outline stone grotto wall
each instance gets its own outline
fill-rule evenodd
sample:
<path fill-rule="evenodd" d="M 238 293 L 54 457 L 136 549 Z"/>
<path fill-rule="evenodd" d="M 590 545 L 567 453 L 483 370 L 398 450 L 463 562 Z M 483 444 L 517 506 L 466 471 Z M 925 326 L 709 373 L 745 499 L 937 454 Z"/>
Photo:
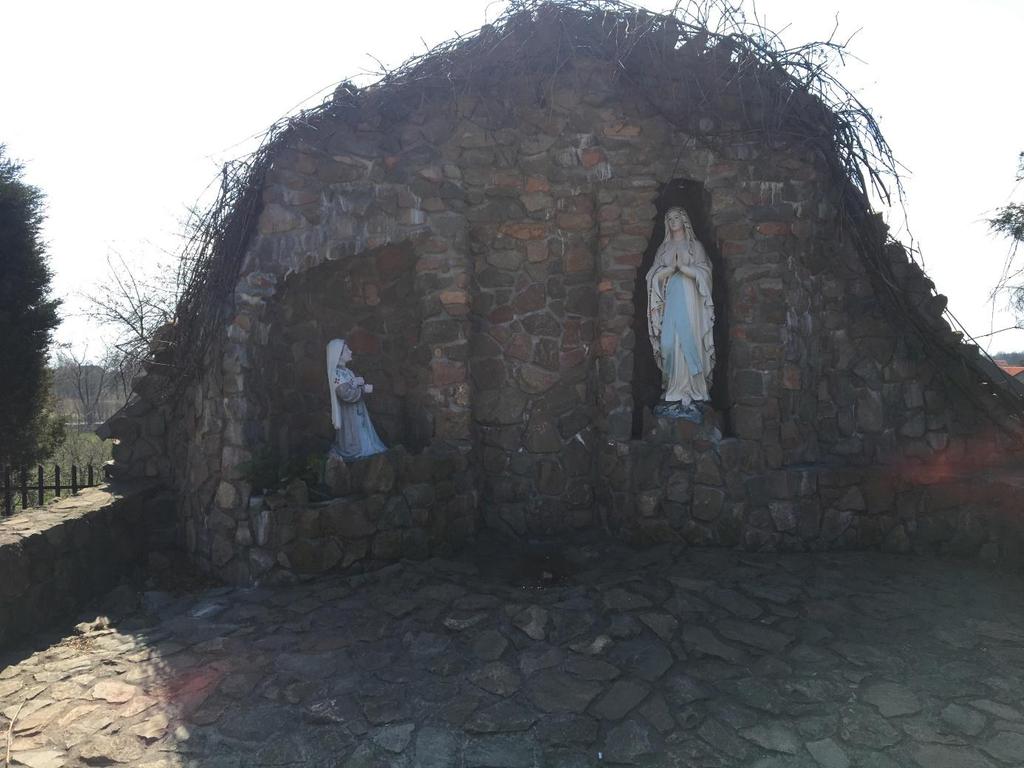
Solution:
<path fill-rule="evenodd" d="M 338 568 L 370 568 L 402 558 L 423 559 L 431 555 L 449 555 L 473 536 L 476 526 L 475 493 L 467 455 L 456 451 L 445 451 L 432 447 L 413 457 L 400 448 L 345 467 L 331 477 L 332 498 L 313 501 L 308 487 L 300 481 L 265 496 L 250 497 L 249 512 L 252 537 L 249 559 L 252 576 L 262 582 L 284 582 L 293 579 L 295 574 L 318 574 Z M 233 554 L 226 550 L 213 556 L 227 558 Z"/>
<path fill-rule="evenodd" d="M 738 133 L 742 104 L 695 108 L 692 120 L 738 138 L 703 143 L 614 79 L 607 64 L 580 59 L 551 80 L 510 82 L 506 91 L 472 99 L 416 98 L 399 114 L 378 114 L 370 107 L 292 130 L 267 176 L 259 225 L 237 281 L 231 317 L 205 376 L 179 404 L 166 434 L 149 434 L 153 457 L 135 457 L 146 430 L 136 422 L 122 443 L 125 472 L 157 472 L 179 488 L 188 548 L 204 566 L 238 582 L 272 571 L 318 571 L 359 561 L 342 546 L 324 551 L 336 512 L 312 514 L 259 492 L 244 469 L 262 451 L 320 451 L 331 440 L 322 346 L 335 335 L 352 339 L 355 371 L 382 388 L 367 401 L 382 431 L 401 454 L 458 455 L 458 468 L 430 469 L 431 482 L 457 486 L 457 510 L 439 496 L 414 508 L 407 490 L 361 490 L 323 508 L 337 510 L 373 503 L 377 533 L 361 536 L 370 555 L 425 554 L 471 536 L 478 522 L 512 536 L 546 536 L 597 528 L 640 541 L 669 540 L 769 549 L 881 546 L 1000 551 L 1004 534 L 981 513 L 949 519 L 937 535 L 924 477 L 929 467 L 983 464 L 1005 453 L 1001 435 L 926 356 L 916 333 L 883 301 L 884 287 L 840 231 L 837 187 L 818 158 Z M 645 404 L 635 355 L 645 324 L 637 291 L 661 232 L 663 210 L 683 196 L 715 262 L 718 357 L 713 401 L 703 425 L 654 418 Z M 932 334 L 949 334 L 931 286 L 900 248 L 888 250 L 903 293 Z M 379 520 L 400 495 L 420 521 L 397 536 Z M 301 541 L 321 541 L 317 555 L 296 554 Z M 287 542 L 276 533 L 296 527 L 305 533 Z"/>

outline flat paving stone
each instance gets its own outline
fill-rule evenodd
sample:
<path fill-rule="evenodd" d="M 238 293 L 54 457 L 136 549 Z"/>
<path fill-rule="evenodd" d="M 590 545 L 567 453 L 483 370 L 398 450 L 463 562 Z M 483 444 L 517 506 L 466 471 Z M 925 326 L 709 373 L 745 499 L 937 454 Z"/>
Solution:
<path fill-rule="evenodd" d="M 970 705 L 976 709 L 1004 720 L 1016 722 L 1024 719 L 1019 711 L 1012 707 L 1002 703 L 986 699 L 977 699 L 970 701 Z"/>
<path fill-rule="evenodd" d="M 860 698 L 864 701 L 875 706 L 883 716 L 889 718 L 916 713 L 921 710 L 921 702 L 914 693 L 904 686 L 894 682 L 880 682 L 865 686 L 860 693 Z"/>
<path fill-rule="evenodd" d="M 492 662 L 473 672 L 469 675 L 469 679 L 475 684 L 485 690 L 500 696 L 510 696 L 518 690 L 521 684 L 521 677 L 510 665 L 499 662 Z"/>
<path fill-rule="evenodd" d="M 742 737 L 768 750 L 794 755 L 800 750 L 801 742 L 797 734 L 788 728 L 774 723 L 754 725 L 739 732 Z"/>
<path fill-rule="evenodd" d="M 509 700 L 500 702 L 477 710 L 465 724 L 465 730 L 474 733 L 498 733 L 524 731 L 530 728 L 539 718 L 539 714 L 533 708 L 518 702 Z"/>
<path fill-rule="evenodd" d="M 846 754 L 834 740 L 828 738 L 818 741 L 812 741 L 804 744 L 808 751 L 821 768 L 848 768 L 851 764 Z"/>
<path fill-rule="evenodd" d="M 778 631 L 757 623 L 726 619 L 716 623 L 715 628 L 723 637 L 755 648 L 774 653 L 780 653 L 794 640 L 793 636 Z"/>
<path fill-rule="evenodd" d="M 1004 731 L 998 733 L 990 739 L 981 744 L 981 750 L 1003 762 L 1016 765 L 1024 764 L 1024 734 L 1010 731 Z"/>
<path fill-rule="evenodd" d="M 950 703 L 942 710 L 941 717 L 943 721 L 961 733 L 971 736 L 976 736 L 984 730 L 987 724 L 987 718 L 977 710 L 954 703 Z"/>
<path fill-rule="evenodd" d="M 633 720 L 628 720 L 610 729 L 604 742 L 603 759 L 613 763 L 636 763 L 642 757 L 653 754 L 658 750 L 657 733 L 648 724 Z"/>
<path fill-rule="evenodd" d="M 990 760 L 986 759 L 981 753 L 970 747 L 926 744 L 917 746 L 913 751 L 913 758 L 921 768 L 994 768 L 995 764 Z"/>
<path fill-rule="evenodd" d="M 650 687 L 642 682 L 631 680 L 618 680 L 595 702 L 592 708 L 593 714 L 606 720 L 620 720 L 642 702 L 650 692 Z"/>
<path fill-rule="evenodd" d="M 540 758 L 539 744 L 531 737 L 523 736 L 496 735 L 470 738 L 463 751 L 464 765 L 468 768 L 533 768 L 539 764 Z"/>
<path fill-rule="evenodd" d="M 686 626 L 683 630 L 684 645 L 691 651 L 709 656 L 717 657 L 729 662 L 740 663 L 746 661 L 747 657 L 745 652 L 718 639 L 709 628 L 702 626 Z"/>
<path fill-rule="evenodd" d="M 12 651 L 0 660 L 0 737 L 12 733 L 12 767 L 135 765 L 152 768 L 331 765 L 400 768 L 638 765 L 698 765 L 704 768 L 886 768 L 1003 767 L 1024 764 L 1024 651 L 1024 577 L 948 561 L 859 553 L 771 556 L 696 549 L 637 552 L 610 545 L 557 583 L 529 590 L 467 560 L 409 562 L 354 577 L 329 576 L 289 586 L 135 595 L 125 586 L 114 596 L 125 617 L 111 624 L 86 615 L 71 636 Z"/>
<path fill-rule="evenodd" d="M 493 629 L 489 629 L 480 633 L 472 642 L 472 649 L 474 654 L 479 658 L 486 661 L 494 661 L 500 658 L 508 647 L 509 643 L 507 639 L 498 631 Z"/>
<path fill-rule="evenodd" d="M 540 709 L 545 712 L 583 712 L 602 689 L 601 684 L 591 681 L 581 680 L 560 672 L 545 671 L 532 678 L 527 687 L 530 700 Z"/>

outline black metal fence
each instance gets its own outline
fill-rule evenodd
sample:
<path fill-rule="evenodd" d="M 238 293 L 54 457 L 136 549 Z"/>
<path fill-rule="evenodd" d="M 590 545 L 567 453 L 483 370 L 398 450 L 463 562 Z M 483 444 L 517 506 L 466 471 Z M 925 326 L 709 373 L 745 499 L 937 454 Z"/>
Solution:
<path fill-rule="evenodd" d="M 77 493 L 80 489 L 97 485 L 97 473 L 90 464 L 83 468 L 73 465 L 66 472 L 58 465 L 53 465 L 52 472 L 48 472 L 44 466 L 39 465 L 34 469 L 26 467 L 2 467 L 2 479 L 0 479 L 0 515 L 11 516 L 19 506 L 22 510 L 32 507 L 44 505 L 49 499 L 63 495 L 63 492 Z M 68 481 L 62 483 L 62 477 Z"/>

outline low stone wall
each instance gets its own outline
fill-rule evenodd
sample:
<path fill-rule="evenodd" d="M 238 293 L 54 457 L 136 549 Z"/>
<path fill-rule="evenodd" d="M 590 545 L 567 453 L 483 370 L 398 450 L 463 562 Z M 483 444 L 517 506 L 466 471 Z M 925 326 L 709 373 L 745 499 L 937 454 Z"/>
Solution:
<path fill-rule="evenodd" d="M 1018 500 L 1024 487 L 1024 470 L 1009 455 L 1004 462 L 978 464 L 961 455 L 959 462 L 947 454 L 934 461 L 910 461 L 854 466 L 814 463 L 757 471 L 756 462 L 757 444 L 734 437 L 724 438 L 714 419 L 701 426 L 686 421 L 648 418 L 642 441 L 610 442 L 603 448 L 598 500 L 610 528 L 636 543 L 684 541 L 688 544 L 737 547 L 749 551 L 817 551 L 835 549 L 870 549 L 974 557 L 1015 567 L 1024 566 L 1024 520 Z"/>
<path fill-rule="evenodd" d="M 0 649 L 72 616 L 88 603 L 102 595 L 135 566 L 143 564 L 148 553 L 175 547 L 176 525 L 173 497 L 155 485 L 134 483 L 103 486 L 84 490 L 75 496 L 56 502 L 45 508 L 16 515 L 0 521 Z"/>
<path fill-rule="evenodd" d="M 414 456 L 399 448 L 349 465 L 334 461 L 328 465 L 327 482 L 338 497 L 312 502 L 310 489 L 301 481 L 294 482 L 284 490 L 250 499 L 249 530 L 240 538 L 236 530 L 232 548 L 219 557 L 235 555 L 246 558 L 253 581 L 261 583 L 288 582 L 299 576 L 343 570 L 363 570 L 402 558 L 421 559 L 434 555 L 446 555 L 476 534 L 476 493 L 468 457 L 464 451 L 430 449 Z M 214 566 L 218 557 L 215 539 Z"/>

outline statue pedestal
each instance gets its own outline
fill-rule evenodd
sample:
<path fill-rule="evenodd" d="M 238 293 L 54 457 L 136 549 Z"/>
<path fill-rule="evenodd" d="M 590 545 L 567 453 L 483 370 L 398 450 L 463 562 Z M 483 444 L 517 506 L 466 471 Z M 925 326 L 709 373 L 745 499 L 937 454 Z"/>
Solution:
<path fill-rule="evenodd" d="M 693 404 L 687 409 L 680 409 L 677 404 L 660 404 L 652 411 L 645 408 L 643 431 L 641 440 L 648 443 L 667 444 L 694 443 L 712 445 L 719 443 L 722 438 L 722 416 L 707 402 Z"/>
<path fill-rule="evenodd" d="M 658 418 L 677 419 L 682 419 L 687 420 L 699 425 L 703 423 L 704 419 L 704 409 L 700 408 L 703 404 L 697 403 L 693 403 L 684 406 L 681 402 L 669 403 L 663 401 L 653 408 L 653 415 Z"/>

